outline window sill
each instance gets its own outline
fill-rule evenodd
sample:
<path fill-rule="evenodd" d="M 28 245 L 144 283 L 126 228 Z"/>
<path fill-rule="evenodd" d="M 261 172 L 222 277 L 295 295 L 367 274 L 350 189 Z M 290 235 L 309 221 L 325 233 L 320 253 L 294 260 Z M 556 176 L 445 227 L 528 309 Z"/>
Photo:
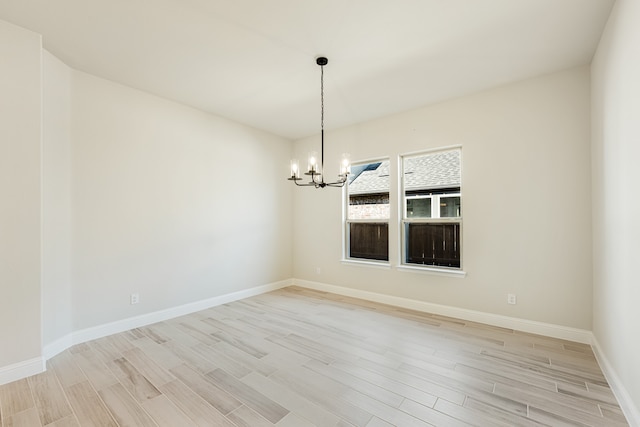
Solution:
<path fill-rule="evenodd" d="M 462 278 L 466 277 L 466 272 L 462 270 L 457 270 L 441 268 L 422 266 L 398 265 L 396 270 L 403 272 L 419 273 L 445 276 Z"/>
<path fill-rule="evenodd" d="M 370 267 L 384 269 L 390 269 L 391 267 L 389 263 L 387 262 L 366 261 L 362 260 L 343 259 L 341 261 L 342 264 L 363 267 Z"/>

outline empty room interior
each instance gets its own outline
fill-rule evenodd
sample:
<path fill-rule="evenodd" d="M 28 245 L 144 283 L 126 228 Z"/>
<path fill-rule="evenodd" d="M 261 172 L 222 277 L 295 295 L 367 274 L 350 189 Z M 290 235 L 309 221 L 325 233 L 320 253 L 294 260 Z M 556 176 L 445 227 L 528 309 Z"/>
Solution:
<path fill-rule="evenodd" d="M 450 0 L 348 1 L 168 0 L 156 1 L 4 0 L 0 1 L 0 426 L 396 426 L 640 426 L 640 281 L 640 204 L 635 187 L 640 181 L 640 3 L 636 0 Z"/>

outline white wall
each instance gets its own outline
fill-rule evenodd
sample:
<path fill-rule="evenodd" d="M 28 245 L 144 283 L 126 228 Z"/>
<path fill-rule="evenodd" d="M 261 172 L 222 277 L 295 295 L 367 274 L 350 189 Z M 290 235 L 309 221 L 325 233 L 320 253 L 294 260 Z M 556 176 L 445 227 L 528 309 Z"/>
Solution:
<path fill-rule="evenodd" d="M 101 327 L 191 303 L 196 303 L 265 285 L 284 283 L 292 277 L 292 190 L 286 180 L 292 142 L 254 129 L 73 70 L 41 48 L 41 36 L 0 20 L 0 244 L 0 384 L 41 371 L 44 360 L 81 338 L 110 331 Z M 128 304 L 132 292 L 140 293 L 139 305 Z"/>
<path fill-rule="evenodd" d="M 0 375 L 2 368 L 39 358 L 41 351 L 41 306 L 40 302 L 41 282 L 41 170 L 41 40 L 39 35 L 0 20 L 0 340 Z"/>
<path fill-rule="evenodd" d="M 403 153 L 461 144 L 463 156 L 463 262 L 467 277 L 457 278 L 354 266 L 341 264 L 341 191 L 334 189 L 295 189 L 294 270 L 295 278 L 433 303 L 591 331 L 592 311 L 590 152 L 590 79 L 588 67 L 579 67 L 340 130 L 325 134 L 326 159 L 337 161 L 341 151 L 351 152 L 353 161 L 384 157 L 392 159 L 391 200 L 397 199 L 397 156 Z M 398 264 L 398 214 L 393 205 L 390 232 L 390 256 L 393 267 Z M 297 157 L 304 160 L 310 148 L 319 149 L 319 138 L 310 138 L 295 143 Z M 518 305 L 507 305 L 507 293 L 517 293 Z M 327 163 L 329 179 L 338 164 Z"/>
<path fill-rule="evenodd" d="M 617 0 L 592 64 L 593 183 L 594 295 L 594 321 L 593 330 L 601 352 L 601 359 L 619 387 L 616 391 L 629 420 L 634 425 L 640 425 L 640 336 L 637 329 L 640 324 L 640 262 L 640 201 L 637 196 L 640 173 L 638 162 L 640 158 L 640 64 L 638 53 L 640 42 L 640 3 L 634 0 Z"/>
<path fill-rule="evenodd" d="M 71 267 L 71 224 L 72 220 L 71 203 L 71 69 L 47 51 L 43 51 L 43 160 L 42 165 L 43 183 L 43 198 L 42 202 L 43 218 L 42 298 L 43 334 L 44 348 L 72 333 Z"/>
<path fill-rule="evenodd" d="M 291 142 L 248 127 L 76 71 L 72 75 L 72 279 L 73 327 L 76 331 L 127 318 L 287 279 L 292 276 L 291 235 L 291 189 L 286 180 Z M 139 292 L 140 304 L 130 306 L 129 297 L 132 292 Z"/>

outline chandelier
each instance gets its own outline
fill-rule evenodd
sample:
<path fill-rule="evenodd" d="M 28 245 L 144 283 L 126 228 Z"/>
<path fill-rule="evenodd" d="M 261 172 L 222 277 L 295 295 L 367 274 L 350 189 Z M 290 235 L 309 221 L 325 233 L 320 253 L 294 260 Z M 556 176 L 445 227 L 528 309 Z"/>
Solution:
<path fill-rule="evenodd" d="M 318 162 L 318 154 L 314 151 L 309 153 L 308 158 L 308 165 L 306 175 L 311 177 L 309 183 L 298 183 L 304 179 L 300 177 L 300 166 L 297 159 L 291 160 L 291 176 L 287 179 L 292 181 L 298 186 L 312 186 L 316 188 L 333 187 L 343 187 L 347 180 L 347 177 L 350 172 L 350 165 L 349 154 L 343 153 L 338 176 L 338 180 L 333 182 L 325 182 L 324 177 L 324 86 L 323 82 L 324 72 L 324 67 L 328 62 L 327 57 L 318 57 L 315 62 L 320 66 L 321 70 L 320 88 L 321 90 L 321 155 L 319 164 Z"/>

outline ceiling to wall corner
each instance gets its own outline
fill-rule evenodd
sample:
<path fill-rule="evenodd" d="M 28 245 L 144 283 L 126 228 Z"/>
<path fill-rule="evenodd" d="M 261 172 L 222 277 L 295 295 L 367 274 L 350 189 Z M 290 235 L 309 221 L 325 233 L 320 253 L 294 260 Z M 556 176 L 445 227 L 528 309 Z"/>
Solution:
<path fill-rule="evenodd" d="M 400 112 L 518 80 L 590 63 L 615 0 L 322 0 L 3 0 L 0 4 L 0 18 L 43 35 L 43 47 L 75 69 L 148 92 L 291 139 L 319 133 L 319 70 L 314 57 L 321 55 L 330 58 L 325 70 L 325 128 L 333 129 Z"/>

